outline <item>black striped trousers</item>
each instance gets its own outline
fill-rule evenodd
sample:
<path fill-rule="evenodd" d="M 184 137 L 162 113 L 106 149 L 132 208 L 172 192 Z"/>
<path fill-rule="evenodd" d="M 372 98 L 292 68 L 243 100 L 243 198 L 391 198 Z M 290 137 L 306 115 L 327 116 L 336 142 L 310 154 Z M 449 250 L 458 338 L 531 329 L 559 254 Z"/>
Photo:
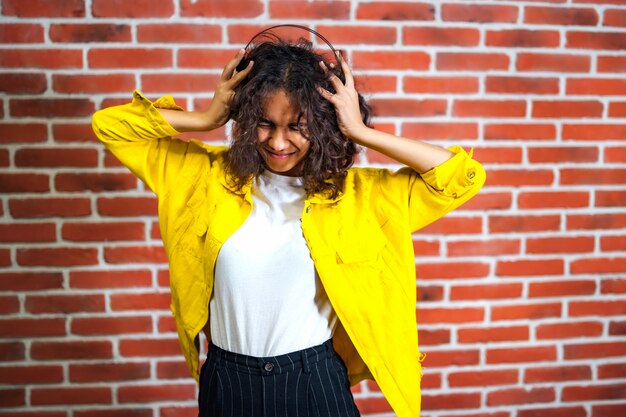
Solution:
<path fill-rule="evenodd" d="M 332 341 L 329 340 L 323 344 L 299 351 L 272 357 L 255 357 L 224 351 L 210 342 L 207 359 L 201 369 L 199 403 L 199 417 L 360 417 L 349 386 L 345 364 L 333 348 Z"/>

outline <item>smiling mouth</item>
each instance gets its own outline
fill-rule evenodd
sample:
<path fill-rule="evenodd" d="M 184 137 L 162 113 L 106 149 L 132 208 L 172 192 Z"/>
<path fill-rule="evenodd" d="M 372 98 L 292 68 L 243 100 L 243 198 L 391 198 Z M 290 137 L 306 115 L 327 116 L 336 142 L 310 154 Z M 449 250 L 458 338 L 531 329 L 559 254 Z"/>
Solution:
<path fill-rule="evenodd" d="M 287 153 L 276 153 L 271 151 L 267 149 L 264 150 L 269 154 L 270 157 L 277 159 L 284 159 L 295 154 L 297 152 Z"/>

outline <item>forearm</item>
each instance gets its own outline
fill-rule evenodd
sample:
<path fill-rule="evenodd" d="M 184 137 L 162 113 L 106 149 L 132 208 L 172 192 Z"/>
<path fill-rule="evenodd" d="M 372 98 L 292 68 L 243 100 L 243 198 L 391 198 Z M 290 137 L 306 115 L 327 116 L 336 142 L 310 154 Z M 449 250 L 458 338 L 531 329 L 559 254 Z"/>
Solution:
<path fill-rule="evenodd" d="M 210 119 L 207 114 L 207 112 L 193 111 L 182 111 L 167 109 L 157 109 L 159 112 L 174 129 L 179 132 L 202 131 L 209 131 L 214 129 L 218 126 L 213 126 Z"/>
<path fill-rule="evenodd" d="M 454 154 L 448 150 L 439 146 L 419 141 L 393 135 L 370 128 L 364 127 L 353 139 L 356 143 L 379 152 L 399 162 L 412 168 L 417 172 L 422 174 L 443 163 L 453 156 Z"/>

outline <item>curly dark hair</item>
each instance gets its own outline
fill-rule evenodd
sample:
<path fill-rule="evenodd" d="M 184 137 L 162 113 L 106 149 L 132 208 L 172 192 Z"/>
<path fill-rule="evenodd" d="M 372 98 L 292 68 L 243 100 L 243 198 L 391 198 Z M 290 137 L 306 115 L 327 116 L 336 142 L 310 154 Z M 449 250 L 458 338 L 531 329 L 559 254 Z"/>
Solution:
<path fill-rule="evenodd" d="M 352 165 L 357 149 L 354 143 L 344 136 L 340 131 L 334 106 L 317 91 L 318 86 L 334 93 L 334 89 L 328 77 L 319 67 L 319 62 L 323 60 L 329 68 L 332 61 L 325 60 L 321 54 L 315 52 L 311 43 L 304 39 L 292 42 L 277 38 L 253 46 L 238 67 L 243 69 L 251 59 L 255 63 L 249 75 L 237 87 L 231 110 L 231 116 L 234 121 L 231 142 L 227 155 L 226 169 L 236 187 L 240 189 L 249 182 L 251 178 L 259 175 L 267 168 L 258 148 L 257 126 L 263 116 L 263 105 L 265 98 L 282 89 L 306 120 L 306 131 L 300 132 L 311 144 L 303 163 L 301 176 L 307 196 L 317 193 L 325 193 L 335 199 L 343 189 L 348 168 Z M 365 125 L 369 125 L 370 109 L 363 97 L 359 94 L 360 112 Z M 345 83 L 345 77 L 337 65 L 332 71 Z"/>

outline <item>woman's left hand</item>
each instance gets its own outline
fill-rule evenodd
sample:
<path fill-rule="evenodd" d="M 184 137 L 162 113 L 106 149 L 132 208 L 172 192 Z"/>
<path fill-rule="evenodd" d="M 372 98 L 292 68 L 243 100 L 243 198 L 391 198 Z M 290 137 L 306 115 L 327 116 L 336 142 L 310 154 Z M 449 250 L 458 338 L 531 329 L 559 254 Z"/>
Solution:
<path fill-rule="evenodd" d="M 340 130 L 349 139 L 359 143 L 358 139 L 361 134 L 367 127 L 363 122 L 360 110 L 358 93 L 354 85 L 354 80 L 351 72 L 347 64 L 337 51 L 337 58 L 341 65 L 346 80 L 345 84 L 334 74 L 328 70 L 328 69 L 322 60 L 319 64 L 325 73 L 329 75 L 329 79 L 337 93 L 334 94 L 318 86 L 318 90 L 322 96 L 334 105 Z"/>

